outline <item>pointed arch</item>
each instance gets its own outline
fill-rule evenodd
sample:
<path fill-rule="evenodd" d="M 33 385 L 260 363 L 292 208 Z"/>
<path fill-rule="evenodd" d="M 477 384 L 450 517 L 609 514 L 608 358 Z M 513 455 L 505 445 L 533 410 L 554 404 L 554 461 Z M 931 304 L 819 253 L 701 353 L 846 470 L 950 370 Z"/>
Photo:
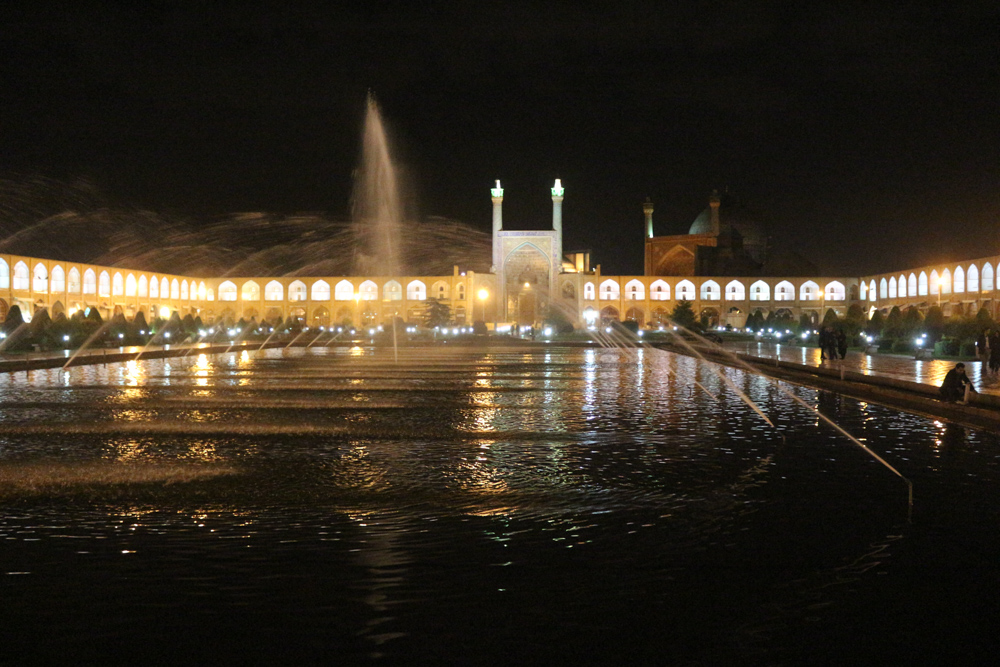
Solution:
<path fill-rule="evenodd" d="M 406 290 L 407 300 L 414 301 L 421 301 L 426 300 L 426 286 L 424 282 L 419 280 L 414 280 L 407 284 Z"/>
<path fill-rule="evenodd" d="M 990 292 L 994 290 L 994 270 L 992 264 L 988 262 L 986 262 L 983 267 L 982 274 L 982 278 L 981 291 L 986 292 Z"/>
<path fill-rule="evenodd" d="M 946 267 L 942 272 L 940 282 L 941 294 L 951 294 L 953 285 L 951 272 Z"/>
<path fill-rule="evenodd" d="M 314 301 L 329 301 L 331 296 L 330 284 L 326 281 L 321 279 L 314 282 L 311 287 L 311 299 Z"/>
<path fill-rule="evenodd" d="M 267 301 L 280 301 L 284 299 L 284 287 L 278 280 L 272 280 L 265 285 L 264 292 L 264 299 Z"/>
<path fill-rule="evenodd" d="M 433 283 L 431 289 L 431 297 L 437 299 L 441 300 L 450 298 L 450 291 L 448 283 L 443 280 L 438 280 Z"/>
<path fill-rule="evenodd" d="M 138 297 L 143 298 L 148 297 L 148 281 L 145 275 L 141 274 L 137 282 L 137 288 L 136 292 Z"/>
<path fill-rule="evenodd" d="M 843 283 L 839 281 L 831 281 L 826 285 L 825 292 L 826 300 L 838 301 L 842 301 L 846 300 L 846 289 Z"/>
<path fill-rule="evenodd" d="M 130 273 L 126 276 L 125 283 L 125 296 L 130 297 L 135 297 L 137 294 L 137 282 L 134 274 Z"/>
<path fill-rule="evenodd" d="M 964 293 L 966 285 L 965 272 L 961 266 L 956 266 L 953 276 L 953 289 L 954 293 Z"/>
<path fill-rule="evenodd" d="M 61 293 L 66 291 L 65 272 L 61 265 L 56 264 L 52 269 L 50 283 L 50 288 L 53 293 Z"/>
<path fill-rule="evenodd" d="M 97 276 L 93 269 L 87 268 L 84 273 L 82 286 L 83 288 L 83 294 L 97 294 Z"/>
<path fill-rule="evenodd" d="M 784 280 L 778 283 L 775 287 L 775 292 L 774 301 L 790 301 L 795 299 L 795 289 L 793 284 L 790 281 Z"/>
<path fill-rule="evenodd" d="M 10 271 L 9 266 L 6 261 L 0 258 L 0 288 L 5 289 L 9 288 L 10 284 Z"/>
<path fill-rule="evenodd" d="M 907 290 L 906 279 L 905 275 L 901 274 L 898 278 L 898 297 L 903 298 L 907 297 Z"/>
<path fill-rule="evenodd" d="M 930 277 L 930 295 L 936 295 L 940 293 L 941 284 L 941 280 L 939 275 L 936 270 L 932 270 Z"/>
<path fill-rule="evenodd" d="M 33 277 L 33 290 L 36 292 L 48 293 L 48 270 L 44 263 L 39 262 L 34 266 Z"/>
<path fill-rule="evenodd" d="M 600 285 L 599 292 L 599 296 L 601 300 L 618 300 L 620 297 L 620 288 L 618 282 L 610 278 L 603 281 Z"/>
<path fill-rule="evenodd" d="M 869 290 L 868 288 L 869 298 L 869 302 L 876 302 L 876 288 L 874 279 L 872 279 L 869 284 Z"/>
<path fill-rule="evenodd" d="M 112 295 L 116 296 L 120 296 L 124 294 L 124 278 L 120 272 L 115 272 L 112 281 Z"/>
<path fill-rule="evenodd" d="M 753 283 L 750 288 L 750 301 L 770 301 L 770 287 L 764 280 L 758 280 Z"/>
<path fill-rule="evenodd" d="M 149 287 L 149 297 L 153 299 L 159 298 L 160 288 L 160 283 L 158 278 L 154 275 L 150 280 Z"/>
<path fill-rule="evenodd" d="M 650 291 L 652 300 L 661 301 L 670 299 L 670 287 L 668 283 L 661 279 L 656 279 L 651 285 Z"/>
<path fill-rule="evenodd" d="M 383 290 L 384 299 L 388 301 L 401 301 L 403 297 L 402 286 L 397 280 L 391 280 L 385 283 Z"/>
<path fill-rule="evenodd" d="M 888 288 L 888 298 L 897 298 L 897 284 L 895 276 L 889 277 Z"/>
<path fill-rule="evenodd" d="M 241 288 L 241 300 L 246 301 L 259 301 L 261 297 L 259 285 L 254 280 L 249 280 L 244 282 Z"/>
<path fill-rule="evenodd" d="M 186 279 L 181 281 L 180 288 L 180 300 L 189 300 L 189 285 Z"/>
<path fill-rule="evenodd" d="M 726 286 L 726 300 L 731 301 L 742 301 L 746 299 L 746 292 L 744 284 L 738 280 L 731 280 Z"/>
<path fill-rule="evenodd" d="M 218 289 L 219 301 L 237 301 L 238 290 L 236 285 L 231 281 L 225 281 L 220 284 Z"/>
<path fill-rule="evenodd" d="M 701 300 L 713 301 L 717 301 L 721 300 L 721 289 L 718 283 L 713 280 L 707 280 L 701 284 Z"/>
<path fill-rule="evenodd" d="M 111 292 L 111 281 L 109 273 L 106 271 L 101 271 L 98 280 L 98 295 L 104 297 L 110 296 Z"/>
<path fill-rule="evenodd" d="M 695 285 L 689 280 L 684 279 L 676 284 L 675 289 L 676 299 L 678 300 L 695 301 Z"/>
<path fill-rule="evenodd" d="M 339 281 L 335 287 L 335 299 L 339 301 L 349 301 L 354 299 L 354 287 L 352 283 L 346 279 Z"/>
<path fill-rule="evenodd" d="M 805 301 L 812 301 L 819 300 L 820 291 L 819 286 L 815 281 L 808 280 L 800 286 L 800 300 Z M 866 299 L 866 287 L 864 283 L 862 283 L 862 293 L 861 298 Z"/>
<path fill-rule="evenodd" d="M 300 280 L 296 280 L 289 284 L 288 290 L 289 300 L 294 302 L 299 301 L 306 301 L 307 299 L 308 292 L 306 284 Z"/>
<path fill-rule="evenodd" d="M 980 289 L 979 284 L 979 276 L 977 264 L 970 264 L 966 277 L 966 288 L 969 293 L 978 293 Z"/>
<path fill-rule="evenodd" d="M 918 295 L 917 288 L 917 279 L 915 274 L 911 272 L 908 279 L 908 294 L 911 298 Z"/>
<path fill-rule="evenodd" d="M 631 300 L 645 300 L 645 286 L 639 279 L 632 279 L 626 283 L 625 288 L 626 299 Z"/>
<path fill-rule="evenodd" d="M 928 278 L 927 274 L 922 270 L 918 278 L 918 296 L 924 296 L 928 295 Z"/>
<path fill-rule="evenodd" d="M 883 277 L 879 283 L 879 298 L 884 299 L 888 299 L 888 281 Z"/>
<path fill-rule="evenodd" d="M 378 300 L 378 286 L 373 280 L 364 280 L 359 287 L 359 291 L 361 296 L 361 300 L 370 301 Z"/>
<path fill-rule="evenodd" d="M 169 298 L 170 288 L 170 284 L 168 278 L 164 276 L 160 281 L 160 298 L 165 299 Z"/>
<path fill-rule="evenodd" d="M 206 285 L 204 281 L 200 281 L 198 286 L 197 293 L 197 298 L 202 301 L 206 300 L 207 294 L 207 290 Z M 194 282 L 192 282 L 192 291 L 194 291 Z"/>
<path fill-rule="evenodd" d="M 596 293 L 595 284 L 592 282 L 586 282 L 584 285 L 584 301 L 592 301 L 596 299 Z M 668 299 L 669 297 L 669 287 L 668 289 Z M 596 317 L 596 310 L 595 312 L 595 319 Z"/>
<path fill-rule="evenodd" d="M 28 266 L 23 261 L 19 261 L 14 265 L 13 280 L 13 289 L 18 290 L 30 290 L 30 278 Z"/>

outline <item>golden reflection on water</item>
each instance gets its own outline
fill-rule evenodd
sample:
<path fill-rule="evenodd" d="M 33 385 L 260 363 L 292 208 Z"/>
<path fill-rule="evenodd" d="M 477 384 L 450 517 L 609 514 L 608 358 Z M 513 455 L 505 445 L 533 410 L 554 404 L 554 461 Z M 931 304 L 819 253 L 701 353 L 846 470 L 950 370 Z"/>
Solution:
<path fill-rule="evenodd" d="M 196 460 L 210 462 L 222 460 L 224 458 L 217 451 L 214 444 L 208 441 L 195 441 L 190 444 L 188 448 L 187 457 Z"/>
<path fill-rule="evenodd" d="M 208 385 L 208 378 L 213 368 L 211 363 L 207 355 L 203 353 L 199 355 L 193 368 L 195 372 L 197 386 L 204 387 Z"/>
<path fill-rule="evenodd" d="M 138 386 L 145 373 L 144 368 L 137 360 L 133 359 L 126 362 L 124 369 L 124 381 L 127 386 Z"/>
<path fill-rule="evenodd" d="M 113 451 L 115 459 L 122 462 L 138 460 L 145 455 L 145 450 L 141 442 L 136 439 L 128 439 L 110 443 Z"/>

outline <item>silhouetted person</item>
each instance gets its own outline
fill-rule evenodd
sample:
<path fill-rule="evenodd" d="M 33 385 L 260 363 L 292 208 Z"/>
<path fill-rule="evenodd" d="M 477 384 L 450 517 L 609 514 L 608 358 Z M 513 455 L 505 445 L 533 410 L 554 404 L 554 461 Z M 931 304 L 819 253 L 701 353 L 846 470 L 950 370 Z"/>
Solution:
<path fill-rule="evenodd" d="M 977 393 L 971 381 L 966 374 L 964 363 L 957 363 L 954 368 L 948 371 L 940 388 L 941 398 L 947 402 L 957 402 L 963 403 L 967 386 L 972 393 Z"/>
<path fill-rule="evenodd" d="M 847 337 L 842 329 L 837 329 L 835 336 L 836 349 L 840 359 L 845 359 L 848 346 Z"/>
<path fill-rule="evenodd" d="M 991 333 L 990 329 L 984 329 L 978 336 L 976 340 L 977 357 L 982 362 L 984 369 L 988 367 L 990 355 L 989 340 Z"/>
<path fill-rule="evenodd" d="M 1000 332 L 992 330 L 987 340 L 987 344 L 989 348 L 989 371 L 995 374 L 1000 370 Z"/>

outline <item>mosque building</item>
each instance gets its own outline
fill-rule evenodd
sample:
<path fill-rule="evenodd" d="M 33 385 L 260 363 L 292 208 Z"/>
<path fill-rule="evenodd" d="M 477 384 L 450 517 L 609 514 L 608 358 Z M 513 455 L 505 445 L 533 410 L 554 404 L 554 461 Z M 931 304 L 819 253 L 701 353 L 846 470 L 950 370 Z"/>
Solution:
<path fill-rule="evenodd" d="M 771 246 L 758 218 L 729 193 L 713 193 L 706 208 L 695 218 L 687 234 L 655 236 L 651 201 L 643 205 L 645 236 L 644 275 L 603 275 L 600 265 L 591 266 L 589 253 L 566 253 L 562 244 L 564 187 L 558 179 L 551 189 L 552 227 L 544 230 L 508 230 L 503 228 L 503 189 L 498 180 L 492 191 L 492 272 L 479 273 L 455 267 L 449 276 L 333 276 L 319 277 L 263 276 L 230 277 L 173 275 L 62 261 L 48 258 L 0 254 L 0 320 L 16 304 L 27 319 L 43 308 L 53 317 L 94 308 L 106 319 L 119 313 L 130 319 L 140 313 L 148 320 L 173 313 L 198 315 L 204 322 L 297 319 L 310 326 L 371 326 L 399 319 L 419 323 L 428 298 L 447 304 L 457 325 L 483 321 L 491 329 L 536 325 L 554 316 L 580 327 L 611 320 L 630 320 L 645 328 L 665 325 L 676 304 L 688 300 L 696 313 L 707 325 L 742 328 L 752 312 L 820 321 L 829 309 L 843 317 L 851 305 L 859 305 L 869 317 L 876 309 L 941 307 L 946 315 L 975 315 L 981 307 L 997 318 L 999 255 L 865 276 L 817 275 L 816 266 L 791 253 L 778 253 Z"/>

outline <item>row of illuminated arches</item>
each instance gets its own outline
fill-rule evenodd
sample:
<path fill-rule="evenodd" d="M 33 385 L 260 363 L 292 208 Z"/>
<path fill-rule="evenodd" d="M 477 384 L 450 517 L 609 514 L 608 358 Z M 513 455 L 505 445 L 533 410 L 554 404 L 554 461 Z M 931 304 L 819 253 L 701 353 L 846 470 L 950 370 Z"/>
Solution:
<path fill-rule="evenodd" d="M 800 300 L 809 301 L 824 299 L 832 301 L 842 301 L 846 299 L 845 285 L 838 281 L 830 281 L 823 290 L 816 282 L 810 280 L 801 284 L 798 289 L 790 281 L 784 280 L 775 284 L 773 301 L 792 301 L 796 299 L 796 291 Z M 698 289 L 691 280 L 682 280 L 674 286 L 674 299 L 693 301 L 699 294 L 702 301 L 720 301 L 723 290 L 719 283 L 713 280 L 705 280 Z M 619 282 L 610 278 L 605 280 L 596 288 L 593 282 L 584 283 L 584 301 L 592 301 L 597 296 L 602 300 L 619 300 L 622 294 Z M 725 301 L 747 301 L 747 289 L 742 281 L 732 280 L 724 286 Z M 761 279 L 749 285 L 749 301 L 772 301 L 770 285 Z M 650 300 L 671 300 L 671 285 L 663 280 L 656 280 L 649 285 Z M 634 279 L 625 283 L 624 294 L 626 300 L 645 300 L 646 288 L 642 281 Z"/>
<path fill-rule="evenodd" d="M 403 301 L 404 289 L 401 283 L 395 280 L 389 280 L 380 288 L 374 281 L 365 280 L 356 287 L 351 281 L 343 279 L 332 288 L 333 301 L 372 301 L 381 299 L 387 301 Z M 307 297 L 313 301 L 331 301 L 331 284 L 321 278 L 308 286 L 302 280 L 296 280 L 287 285 L 288 301 L 306 301 Z M 262 292 L 260 284 L 253 280 L 246 280 L 239 288 L 235 282 L 226 280 L 218 286 L 219 301 L 260 301 Z M 263 301 L 285 301 L 285 286 L 276 279 L 264 284 L 263 293 Z M 420 280 L 413 280 L 406 285 L 405 294 L 407 300 L 422 301 L 427 299 L 428 291 L 426 283 Z M 451 287 L 447 281 L 439 280 L 431 285 L 430 294 L 437 299 L 446 299 L 450 297 Z M 455 288 L 457 300 L 465 300 L 465 283 L 459 283 Z"/>
<path fill-rule="evenodd" d="M 29 290 L 39 293 L 74 293 L 91 294 L 103 297 L 118 296 L 183 300 L 193 299 L 212 300 L 212 289 L 207 287 L 202 280 L 199 284 L 194 281 L 152 277 L 148 279 L 144 274 L 137 278 L 131 272 L 124 276 L 118 271 L 112 276 L 107 270 L 99 273 L 89 267 L 81 273 L 77 267 L 71 267 L 67 273 L 60 264 L 55 266 L 50 271 L 44 263 L 38 262 L 31 273 L 25 261 L 15 262 L 12 273 L 6 260 L 0 259 L 0 289 Z"/>
<path fill-rule="evenodd" d="M 913 272 L 897 276 L 884 277 L 879 280 L 877 290 L 874 278 L 866 284 L 862 281 L 861 298 L 874 301 L 878 298 L 905 298 L 909 297 L 958 293 L 992 292 L 994 288 L 995 270 L 991 264 L 985 263 L 981 272 L 975 264 L 970 265 L 967 270 L 960 266 L 956 267 L 953 274 L 947 267 L 940 273 L 935 269 L 929 273 L 922 271 L 918 274 Z"/>

